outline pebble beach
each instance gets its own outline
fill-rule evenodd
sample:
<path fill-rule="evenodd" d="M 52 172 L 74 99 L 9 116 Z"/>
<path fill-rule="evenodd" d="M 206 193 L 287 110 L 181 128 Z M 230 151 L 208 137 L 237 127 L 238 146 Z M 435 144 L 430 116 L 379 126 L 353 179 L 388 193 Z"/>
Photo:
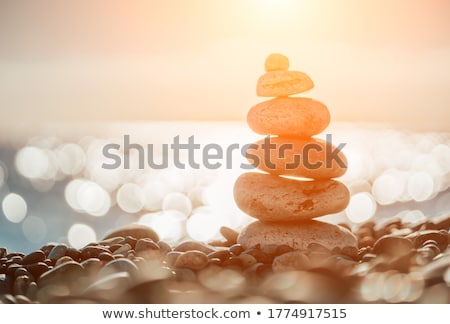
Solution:
<path fill-rule="evenodd" d="M 448 303 L 450 275 L 448 173 L 447 155 L 449 134 L 399 131 L 379 126 L 332 124 L 331 134 L 348 142 L 349 167 L 341 181 L 350 189 L 350 204 L 343 212 L 318 218 L 302 226 L 314 226 L 327 232 L 338 225 L 348 239 L 339 246 L 328 246 L 326 240 L 304 241 L 301 247 L 285 242 L 265 240 L 265 245 L 246 246 L 244 229 L 255 220 L 237 208 L 233 200 L 233 187 L 242 171 L 220 169 L 215 173 L 201 171 L 193 174 L 188 171 L 122 170 L 119 177 L 101 173 L 88 161 L 96 158 L 89 155 L 100 143 L 105 143 L 132 129 L 131 136 L 141 142 L 169 141 L 175 128 L 186 139 L 190 133 L 226 145 L 232 141 L 241 142 L 256 140 L 241 123 L 215 123 L 213 134 L 209 124 L 166 123 L 152 123 L 87 127 L 50 125 L 46 128 L 23 128 L 23 137 L 3 134 L 2 153 L 4 180 L 0 191 L 3 204 L 0 232 L 0 294 L 2 303 L 278 303 L 297 302 L 322 303 Z M 20 158 L 30 147 L 50 157 L 66 157 L 58 153 L 69 147 L 75 152 L 83 152 L 84 159 L 61 160 L 51 180 L 21 173 Z M 17 219 L 19 212 L 5 214 L 5 200 L 13 193 L 27 203 L 28 212 Z M 408 186 L 408 180 L 417 180 L 417 174 L 434 179 L 433 191 L 426 182 L 416 186 Z M 147 197 L 135 190 L 130 198 L 129 187 L 151 191 Z M 234 137 L 227 137 L 227 143 L 219 138 L 230 129 L 234 129 Z M 401 147 L 402 151 L 387 163 L 385 158 Z M 71 196 L 74 184 L 82 185 L 75 197 Z M 31 159 L 36 166 L 42 164 L 40 154 Z M 99 213 L 95 208 L 107 202 L 108 206 Z M 390 145 L 377 146 L 378 141 L 390 141 Z M 94 182 L 105 191 L 92 190 Z M 364 150 L 363 142 L 368 142 L 371 150 Z M 89 191 L 88 201 L 81 189 Z M 130 223 L 141 228 L 129 230 Z M 156 195 L 156 189 L 163 191 L 165 195 Z M 92 136 L 86 138 L 86 128 Z M 141 201 L 131 197 L 144 197 Z"/>
<path fill-rule="evenodd" d="M 222 239 L 208 244 L 188 240 L 173 247 L 160 240 L 155 232 L 146 226 L 129 226 L 113 231 L 103 240 L 78 249 L 62 244 L 48 244 L 26 255 L 0 248 L 0 302 L 5 303 L 381 303 L 450 303 L 450 253 L 449 242 L 450 216 L 438 220 L 422 222 L 413 226 L 403 223 L 398 219 L 393 219 L 383 224 L 368 222 L 362 224 L 353 232 L 358 240 L 358 247 L 346 246 L 330 250 L 318 243 L 311 242 L 305 250 L 295 250 L 288 245 L 269 244 L 246 249 L 239 242 L 238 232 L 226 227 L 221 227 Z"/>

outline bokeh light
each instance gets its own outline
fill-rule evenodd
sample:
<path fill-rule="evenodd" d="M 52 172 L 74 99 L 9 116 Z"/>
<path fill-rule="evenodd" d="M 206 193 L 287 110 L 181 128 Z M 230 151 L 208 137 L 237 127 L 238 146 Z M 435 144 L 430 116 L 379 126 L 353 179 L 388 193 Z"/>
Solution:
<path fill-rule="evenodd" d="M 397 201 L 401 196 L 404 190 L 405 184 L 403 180 L 407 178 L 403 176 L 398 172 L 386 172 L 376 178 L 372 186 L 372 193 L 377 202 L 381 205 L 386 205 L 391 204 Z"/>
<path fill-rule="evenodd" d="M 81 172 L 85 165 L 86 161 L 86 157 L 84 152 L 82 148 L 78 144 L 72 143 L 62 144 L 56 151 L 56 154 L 58 162 L 59 167 L 62 172 L 67 175 L 75 175 Z"/>
<path fill-rule="evenodd" d="M 29 216 L 22 222 L 22 230 L 24 235 L 29 242 L 37 244 L 43 242 L 47 234 L 47 226 L 45 222 L 41 218 L 33 216 Z"/>
<path fill-rule="evenodd" d="M 408 224 L 417 224 L 422 222 L 426 220 L 426 216 L 424 214 L 421 210 L 405 210 L 407 211 L 403 211 L 397 215 L 401 219 L 403 223 Z"/>
<path fill-rule="evenodd" d="M 67 237 L 68 241 L 70 245 L 76 248 L 81 248 L 88 244 L 97 240 L 95 230 L 94 232 L 93 228 L 85 224 L 80 223 L 76 223 L 71 226 L 68 232 Z"/>
<path fill-rule="evenodd" d="M 40 178 L 44 178 L 50 167 L 50 163 L 49 158 L 45 151 L 39 148 L 30 146 L 26 146 L 18 151 L 15 160 L 17 171 L 25 177 L 31 179 Z"/>
<path fill-rule="evenodd" d="M 100 186 L 96 183 L 91 181 L 85 181 L 77 193 L 77 199 L 81 208 L 88 214 L 95 216 L 104 216 L 108 211 L 111 205 L 110 195 Z"/>
<path fill-rule="evenodd" d="M 1 188 L 6 181 L 7 177 L 7 169 L 4 165 L 2 161 L 0 159 L 0 186 Z"/>
<path fill-rule="evenodd" d="M 361 192 L 356 194 L 351 197 L 348 207 L 346 209 L 346 215 L 350 221 L 356 223 L 360 223 L 368 220 L 372 218 L 376 212 L 377 206 L 375 201 L 373 197 L 370 193 L 365 192 Z"/>
<path fill-rule="evenodd" d="M 173 192 L 168 194 L 164 197 L 162 204 L 162 209 L 166 211 L 169 210 L 176 210 L 185 215 L 185 216 L 189 216 L 191 214 L 192 208 L 192 204 L 189 198 L 185 195 L 181 193 L 177 192 Z"/>
<path fill-rule="evenodd" d="M 144 214 L 139 220 L 139 223 L 150 227 L 156 231 L 161 239 L 171 244 L 178 242 L 185 234 L 185 227 L 186 215 L 176 210 L 168 210 L 164 211 Z"/>
<path fill-rule="evenodd" d="M 422 172 L 417 172 L 411 175 L 408 180 L 408 193 L 414 200 L 419 202 L 424 201 L 431 197 L 433 193 L 434 189 L 434 182 L 432 176 L 425 172 L 421 171 Z"/>
<path fill-rule="evenodd" d="M 188 234 L 192 239 L 205 242 L 214 239 L 218 235 L 220 228 L 223 224 L 219 218 L 215 214 L 212 210 L 206 207 L 201 207 L 196 209 L 186 223 L 186 229 Z"/>
<path fill-rule="evenodd" d="M 70 207 L 79 212 L 88 214 L 92 216 L 104 216 L 109 210 L 111 206 L 111 199 L 108 193 L 100 186 L 94 182 L 82 179 L 74 179 L 66 185 L 65 192 L 65 198 Z"/>
<path fill-rule="evenodd" d="M 134 183 L 126 183 L 120 187 L 117 193 L 117 202 L 120 208 L 124 211 L 130 213 L 135 213 L 140 211 L 144 207 L 145 203 L 145 196 L 143 191 L 141 187 Z"/>
<path fill-rule="evenodd" d="M 205 242 L 222 238 L 219 232 L 220 226 L 227 226 L 239 230 L 254 220 L 236 206 L 232 193 L 235 180 L 244 171 L 240 167 L 240 162 L 247 162 L 238 152 L 233 158 L 232 169 L 209 170 L 177 169 L 169 159 L 169 167 L 161 170 L 146 168 L 140 170 L 136 153 L 131 155 L 131 169 L 121 167 L 111 170 L 102 168 L 102 163 L 106 161 L 102 153 L 103 145 L 110 143 L 122 143 L 121 136 L 125 131 L 123 124 L 92 131 L 93 136 L 85 136 L 85 131 L 75 136 L 42 135 L 24 139 L 16 151 L 11 151 L 11 158 L 5 156 L 0 163 L 0 199 L 8 224 L 24 222 L 28 214 L 41 217 L 46 224 L 48 232 L 56 232 L 56 237 L 66 241 L 66 229 L 76 222 L 84 222 L 97 230 L 105 231 L 137 221 L 139 217 L 150 226 L 154 227 L 174 245 L 186 238 Z M 449 213 L 450 161 L 450 140 L 447 134 L 417 133 L 405 132 L 383 128 L 360 127 L 334 124 L 330 128 L 334 144 L 346 143 L 343 150 L 347 156 L 349 168 L 344 176 L 339 178 L 349 189 L 351 196 L 349 207 L 341 213 L 326 216 L 332 222 L 348 221 L 359 224 L 367 220 L 397 216 L 405 223 L 419 223 L 431 216 L 443 216 Z M 233 124 L 237 131 L 230 136 L 228 124 L 218 127 L 194 123 L 186 128 L 184 123 L 179 123 L 176 128 L 183 142 L 191 134 L 203 133 L 194 139 L 203 146 L 214 141 L 225 149 L 232 143 L 249 143 L 259 137 L 245 127 Z M 146 146 L 150 137 L 156 153 L 155 160 L 161 160 L 161 145 L 173 140 L 169 127 L 158 128 L 134 125 L 135 134 L 131 134 L 132 142 Z M 59 222 L 46 221 L 60 215 L 48 213 L 45 203 L 54 202 L 63 187 L 65 202 L 61 206 L 54 205 L 59 214 L 66 207 L 81 214 L 78 219 L 66 218 Z M 104 221 L 92 219 L 92 225 L 85 216 L 105 216 Z M 10 190 L 20 189 L 20 198 L 10 194 Z M 124 151 L 119 149 L 118 153 L 122 159 Z M 37 199 L 41 193 L 45 200 Z"/>
<path fill-rule="evenodd" d="M 144 208 L 149 211 L 157 211 L 162 209 L 162 202 L 164 198 L 170 191 L 169 186 L 162 181 L 158 180 L 149 180 L 143 184 L 143 190 L 145 197 L 144 204 Z"/>
<path fill-rule="evenodd" d="M 2 209 L 5 216 L 9 221 L 15 223 L 19 223 L 26 217 L 27 213 L 27 204 L 25 200 L 19 195 L 15 193 L 10 193 L 5 196 L 2 202 Z"/>

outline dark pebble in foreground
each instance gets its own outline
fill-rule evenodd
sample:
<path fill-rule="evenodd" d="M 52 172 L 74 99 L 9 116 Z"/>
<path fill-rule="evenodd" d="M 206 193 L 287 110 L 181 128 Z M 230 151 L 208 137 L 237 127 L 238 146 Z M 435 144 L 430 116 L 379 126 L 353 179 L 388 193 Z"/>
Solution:
<path fill-rule="evenodd" d="M 46 257 L 45 253 L 39 250 L 26 255 L 22 260 L 22 264 L 25 265 L 41 262 L 45 260 L 46 258 Z"/>
<path fill-rule="evenodd" d="M 9 252 L 4 248 L 0 248 L 0 303 L 230 303 L 237 303 L 256 298 L 273 303 L 450 303 L 450 276 L 449 221 L 445 219 L 424 222 L 420 225 L 407 225 L 396 219 L 377 224 L 372 221 L 362 224 L 351 232 L 358 240 L 357 245 L 329 246 L 309 240 L 300 250 L 288 244 L 257 244 L 248 248 L 236 243 L 238 233 L 224 226 L 221 231 L 227 244 L 207 244 L 203 242 L 187 241 L 174 246 L 160 240 L 153 230 L 145 226 L 133 225 L 113 231 L 100 242 L 93 242 L 80 250 L 63 244 L 48 244 L 31 253 Z"/>

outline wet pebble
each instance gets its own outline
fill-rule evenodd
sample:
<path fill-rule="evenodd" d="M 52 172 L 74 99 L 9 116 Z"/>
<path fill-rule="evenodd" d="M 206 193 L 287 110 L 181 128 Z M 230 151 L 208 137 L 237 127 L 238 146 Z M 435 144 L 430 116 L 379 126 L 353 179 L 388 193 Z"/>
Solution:
<path fill-rule="evenodd" d="M 415 248 L 419 248 L 427 241 L 433 241 L 439 248 L 443 253 L 447 247 L 449 243 L 448 233 L 446 231 L 432 230 L 426 230 L 420 231 L 407 236 L 407 238 L 413 240 Z"/>
<path fill-rule="evenodd" d="M 38 291 L 38 287 L 36 282 L 34 281 L 32 281 L 29 285 L 27 291 L 26 290 L 26 295 L 29 299 L 34 301 L 36 299 L 36 295 Z"/>
<path fill-rule="evenodd" d="M 75 262 L 68 262 L 60 265 L 48 271 L 41 275 L 37 282 L 40 287 L 47 285 L 50 285 L 60 283 L 66 285 L 76 285 L 77 279 L 83 275 L 84 269 L 79 263 Z"/>
<path fill-rule="evenodd" d="M 31 304 L 32 302 L 29 298 L 23 295 L 17 295 L 15 297 L 18 305 L 19 304 Z"/>
<path fill-rule="evenodd" d="M 272 265 L 273 272 L 280 272 L 296 270 L 306 270 L 311 267 L 311 263 L 308 257 L 304 252 L 300 251 L 291 251 L 276 257 L 275 258 Z"/>
<path fill-rule="evenodd" d="M 116 251 L 118 249 L 122 247 L 122 245 L 117 243 L 112 245 L 109 247 L 110 252 L 112 252 L 112 253 Z"/>
<path fill-rule="evenodd" d="M 21 267 L 21 268 L 16 269 L 15 274 L 15 276 L 16 278 L 20 276 L 26 276 L 32 279 L 34 279 L 30 272 L 26 269 Z"/>
<path fill-rule="evenodd" d="M 113 252 L 113 255 L 120 255 L 120 254 L 124 255 L 128 252 L 132 250 L 132 248 L 130 244 L 126 243 L 117 249 Z"/>
<path fill-rule="evenodd" d="M 55 262 L 55 266 L 58 266 L 64 263 L 75 261 L 70 257 L 68 256 L 64 256 L 60 258 Z"/>
<path fill-rule="evenodd" d="M 112 245 L 117 244 L 125 239 L 124 237 L 111 237 L 111 238 L 100 241 L 99 244 L 103 246 L 108 246 L 108 247 Z"/>
<path fill-rule="evenodd" d="M 0 303 L 7 304 L 17 304 L 17 300 L 16 299 L 13 295 L 9 294 L 5 294 L 2 296 L 0 296 Z"/>
<path fill-rule="evenodd" d="M 48 256 L 51 251 L 55 246 L 57 244 L 52 243 L 48 243 L 50 244 L 47 244 L 40 248 L 40 249 L 46 256 L 47 258 Z"/>
<path fill-rule="evenodd" d="M 172 251 L 172 250 L 171 246 L 167 243 L 163 241 L 161 241 L 157 242 L 157 243 L 161 251 L 165 254 L 166 254 Z"/>
<path fill-rule="evenodd" d="M 243 246 L 237 243 L 237 244 L 232 245 L 229 249 L 230 252 L 237 256 L 238 256 L 245 250 Z"/>
<path fill-rule="evenodd" d="M 183 252 L 175 251 L 170 251 L 166 256 L 166 262 L 169 266 L 174 267 L 175 267 L 176 260 L 177 260 L 179 256 L 183 254 Z"/>
<path fill-rule="evenodd" d="M 206 244 L 200 242 L 190 241 L 185 241 L 177 246 L 174 250 L 177 251 L 183 252 L 190 251 L 200 251 L 204 253 L 204 254 L 208 254 L 215 251 L 215 249 Z"/>
<path fill-rule="evenodd" d="M 91 259 L 84 260 L 81 264 L 81 265 L 85 270 L 88 275 L 97 275 L 100 270 L 105 265 L 105 261 L 103 261 L 97 258 L 89 258 Z"/>
<path fill-rule="evenodd" d="M 81 258 L 84 260 L 97 257 L 102 253 L 107 253 L 111 252 L 107 249 L 99 246 L 88 246 L 80 250 L 81 254 Z"/>
<path fill-rule="evenodd" d="M 241 265 L 243 268 L 247 268 L 253 265 L 259 261 L 252 255 L 247 253 L 243 253 L 236 257 L 236 259 L 240 260 Z"/>
<path fill-rule="evenodd" d="M 15 278 L 15 274 L 17 269 L 22 268 L 22 265 L 15 263 L 11 264 L 10 264 L 7 269 L 6 272 L 7 277 L 11 278 Z"/>
<path fill-rule="evenodd" d="M 125 271 L 121 272 L 117 272 L 106 274 L 86 288 L 83 295 L 90 297 L 98 298 L 101 300 L 108 300 L 113 301 L 120 296 L 123 292 L 131 287 L 132 281 L 129 273 Z"/>
<path fill-rule="evenodd" d="M 135 246 L 138 240 L 139 239 L 134 238 L 130 236 L 126 236 L 119 244 L 128 244 L 133 248 L 131 249 L 135 249 Z M 150 238 L 146 238 L 146 239 L 151 240 Z"/>
<path fill-rule="evenodd" d="M 179 281 L 185 282 L 188 281 L 194 282 L 197 280 L 197 276 L 195 272 L 192 270 L 188 268 L 177 268 L 179 269 L 175 269 L 175 279 Z"/>
<path fill-rule="evenodd" d="M 443 276 L 445 273 L 450 267 L 450 253 L 449 253 L 424 266 L 421 271 L 422 274 L 425 280 L 431 281 L 435 282 L 436 281 L 440 282 L 444 280 Z"/>
<path fill-rule="evenodd" d="M 242 268 L 243 264 L 242 265 L 242 260 L 239 258 L 242 254 L 238 256 L 234 256 L 222 262 L 221 266 L 228 268 L 233 268 L 238 269 Z"/>
<path fill-rule="evenodd" d="M 361 248 L 368 247 L 372 247 L 374 245 L 375 241 L 375 239 L 373 237 L 369 236 L 364 236 L 358 240 L 358 247 Z"/>
<path fill-rule="evenodd" d="M 7 253 L 6 258 L 11 259 L 13 259 L 15 257 L 20 257 L 22 259 L 25 255 L 24 253 L 16 252 L 12 252 L 8 254 Z"/>
<path fill-rule="evenodd" d="M 114 259 L 113 255 L 107 252 L 104 252 L 100 253 L 98 257 L 99 259 L 99 260 L 108 262 L 114 260 Z"/>
<path fill-rule="evenodd" d="M 215 251 L 208 254 L 208 258 L 211 260 L 217 258 L 215 259 L 219 259 L 220 262 L 222 262 L 230 258 L 233 254 L 228 250 L 218 250 L 220 251 Z"/>
<path fill-rule="evenodd" d="M 149 239 L 141 239 L 136 242 L 135 249 L 136 255 L 141 256 L 148 259 L 158 258 L 161 254 L 159 245 Z"/>
<path fill-rule="evenodd" d="M 3 279 L 1 275 L 0 278 L 0 296 L 4 294 L 6 294 L 10 292 L 10 291 L 8 283 L 5 279 L 4 277 Z"/>
<path fill-rule="evenodd" d="M 193 270 L 199 270 L 205 268 L 208 264 L 208 259 L 207 255 L 203 252 L 201 251 L 197 251 L 191 250 L 184 253 L 179 256 L 178 257 L 175 263 L 175 267 L 180 268 L 185 268 Z"/>
<path fill-rule="evenodd" d="M 223 225 L 220 229 L 220 232 L 222 235 L 226 240 L 226 241 L 231 243 L 234 244 L 236 243 L 237 239 L 239 233 L 236 231 L 228 227 L 224 226 Z"/>
<path fill-rule="evenodd" d="M 354 260 L 357 260 L 358 258 L 359 251 L 358 248 L 352 246 L 350 247 L 345 247 L 340 250 L 340 254 L 347 256 Z"/>
<path fill-rule="evenodd" d="M 46 263 L 42 262 L 32 264 L 24 266 L 33 276 L 36 279 L 38 279 L 42 274 L 46 272 L 50 269 L 48 265 Z"/>
<path fill-rule="evenodd" d="M 0 248 L 0 259 L 6 257 L 6 256 L 8 253 L 6 248 Z"/>
<path fill-rule="evenodd" d="M 130 276 L 130 278 L 134 278 L 136 277 L 138 273 L 138 269 L 136 265 L 131 261 L 129 259 L 123 258 L 121 259 L 117 259 L 109 262 L 101 269 L 99 273 L 99 277 L 103 277 L 112 274 L 122 272 L 127 272 Z"/>
<path fill-rule="evenodd" d="M 260 248 L 254 247 L 256 248 L 251 248 L 246 250 L 243 252 L 242 252 L 240 256 L 243 254 L 248 254 L 252 256 L 259 262 L 267 264 L 271 264 L 273 260 L 274 256 L 266 253 L 259 249 Z"/>
<path fill-rule="evenodd" d="M 55 262 L 57 260 L 65 255 L 68 249 L 68 246 L 64 244 L 57 244 L 59 245 L 55 245 L 49 253 L 47 258 Z"/>
<path fill-rule="evenodd" d="M 128 236 L 138 239 L 145 238 L 149 238 L 155 242 L 159 242 L 159 238 L 157 234 L 154 230 L 147 226 L 138 224 L 130 224 L 132 225 L 125 226 L 115 230 L 109 233 L 103 240 L 105 240 L 116 237 L 122 237 L 126 238 Z"/>
<path fill-rule="evenodd" d="M 46 257 L 45 253 L 39 250 L 26 255 L 22 260 L 22 263 L 23 265 L 35 263 L 43 261 L 47 258 Z"/>
<path fill-rule="evenodd" d="M 13 289 L 14 295 L 26 295 L 29 288 L 29 286 L 33 280 L 28 276 L 24 275 L 21 275 L 16 278 L 14 282 L 14 286 Z"/>
<path fill-rule="evenodd" d="M 7 265 L 5 263 L 1 263 L 3 264 L 0 264 L 0 275 L 5 274 L 7 269 Z"/>
<path fill-rule="evenodd" d="M 411 252 L 413 248 L 413 244 L 409 239 L 395 236 L 385 235 L 376 241 L 373 249 L 373 253 L 378 254 L 382 254 L 387 256 L 396 257 L 405 255 Z"/>

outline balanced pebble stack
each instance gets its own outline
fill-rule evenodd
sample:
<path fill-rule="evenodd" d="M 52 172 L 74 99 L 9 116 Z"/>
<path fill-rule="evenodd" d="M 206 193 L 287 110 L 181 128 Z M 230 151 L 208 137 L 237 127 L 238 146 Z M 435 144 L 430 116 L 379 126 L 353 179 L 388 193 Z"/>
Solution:
<path fill-rule="evenodd" d="M 345 174 L 347 161 L 343 153 L 330 143 L 313 137 L 326 129 L 330 121 L 330 113 L 326 106 L 320 102 L 310 98 L 291 96 L 310 90 L 314 86 L 312 80 L 304 73 L 297 71 L 290 71 L 288 58 L 280 54 L 270 54 L 266 60 L 265 65 L 266 73 L 261 76 L 257 83 L 257 96 L 275 98 L 259 103 L 251 108 L 247 116 L 247 122 L 252 130 L 267 137 L 250 145 L 246 153 L 249 163 L 265 173 L 257 172 L 244 173 L 237 180 L 234 187 L 234 198 L 238 207 L 252 217 L 259 219 L 246 227 L 239 235 L 238 242 L 246 248 L 273 244 L 290 246 L 295 249 L 305 250 L 310 243 L 318 243 L 330 249 L 357 245 L 356 237 L 343 227 L 315 220 L 316 217 L 337 213 L 345 209 L 348 204 L 350 195 L 345 185 L 333 179 Z"/>

